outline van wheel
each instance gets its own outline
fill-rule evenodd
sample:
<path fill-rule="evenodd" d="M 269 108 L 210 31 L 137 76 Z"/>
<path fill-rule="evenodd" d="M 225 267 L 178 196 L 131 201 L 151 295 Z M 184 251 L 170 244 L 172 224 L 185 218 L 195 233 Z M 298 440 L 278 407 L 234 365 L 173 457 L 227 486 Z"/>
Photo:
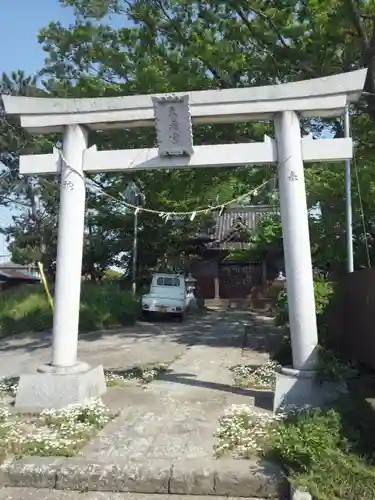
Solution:
<path fill-rule="evenodd" d="M 149 311 L 143 310 L 142 315 L 142 319 L 145 321 L 151 321 L 152 317 L 151 312 Z"/>
<path fill-rule="evenodd" d="M 180 313 L 178 316 L 178 320 L 179 322 L 183 322 L 185 317 L 185 314 L 184 313 Z"/>

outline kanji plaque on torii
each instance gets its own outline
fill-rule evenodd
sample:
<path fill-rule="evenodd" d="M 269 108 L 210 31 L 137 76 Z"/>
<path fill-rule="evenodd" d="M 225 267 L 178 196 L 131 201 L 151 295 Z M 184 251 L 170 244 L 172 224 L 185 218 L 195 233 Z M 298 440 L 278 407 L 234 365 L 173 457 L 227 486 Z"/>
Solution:
<path fill-rule="evenodd" d="M 190 156 L 194 153 L 193 146 L 193 140 L 191 118 L 189 107 L 189 95 L 179 96 L 168 95 L 161 97 L 155 97 L 152 99 L 154 107 L 155 118 L 155 122 L 159 147 L 159 156 L 163 157 L 170 156 L 182 156 L 186 155 Z"/>

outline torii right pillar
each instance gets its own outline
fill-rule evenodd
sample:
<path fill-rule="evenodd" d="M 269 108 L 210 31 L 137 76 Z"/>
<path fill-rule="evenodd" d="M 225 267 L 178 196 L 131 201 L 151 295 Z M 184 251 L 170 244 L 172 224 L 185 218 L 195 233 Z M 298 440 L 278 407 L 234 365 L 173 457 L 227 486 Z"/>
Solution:
<path fill-rule="evenodd" d="M 289 320 L 292 348 L 293 368 L 283 367 L 277 375 L 274 406 L 274 411 L 287 407 L 298 407 L 306 405 L 320 406 L 337 395 L 337 387 L 329 384 L 322 387 L 316 383 L 315 372 L 317 357 L 318 339 L 310 242 L 308 215 L 303 164 L 300 122 L 297 113 L 293 111 L 284 111 L 276 115 L 274 119 L 278 159 L 278 173 L 281 215 L 283 232 L 283 241 L 287 288 Z"/>

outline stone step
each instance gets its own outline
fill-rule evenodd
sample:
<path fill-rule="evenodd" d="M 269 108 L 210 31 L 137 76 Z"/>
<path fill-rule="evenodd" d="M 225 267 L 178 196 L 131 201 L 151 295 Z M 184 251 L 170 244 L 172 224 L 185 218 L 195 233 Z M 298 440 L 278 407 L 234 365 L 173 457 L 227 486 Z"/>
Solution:
<path fill-rule="evenodd" d="M 0 489 L 0 500 L 60 500 L 207 500 L 207 496 L 168 495 L 129 493 L 99 492 L 58 491 L 60 490 L 24 488 L 14 488 L 10 487 Z M 241 500 L 240 498 L 230 497 L 216 497 L 216 500 Z M 248 500 L 265 500 L 267 499 L 250 499 Z"/>
<path fill-rule="evenodd" d="M 250 299 L 225 299 L 217 298 L 215 299 L 205 299 L 204 305 L 207 309 L 214 310 L 242 309 L 247 309 L 250 307 L 251 301 Z"/>
<path fill-rule="evenodd" d="M 45 457 L 29 457 L 18 460 L 8 460 L 0 468 L 0 484 L 5 487 L 45 488 L 47 490 L 62 490 L 82 492 L 91 491 L 169 495 L 187 495 L 223 497 L 240 497 L 262 499 L 286 499 L 288 490 L 287 483 L 281 469 L 272 464 L 256 460 L 214 460 L 200 461 L 196 460 L 171 462 L 164 459 L 144 461 L 138 463 L 121 460 L 111 461 L 95 461 L 82 457 L 63 458 Z"/>

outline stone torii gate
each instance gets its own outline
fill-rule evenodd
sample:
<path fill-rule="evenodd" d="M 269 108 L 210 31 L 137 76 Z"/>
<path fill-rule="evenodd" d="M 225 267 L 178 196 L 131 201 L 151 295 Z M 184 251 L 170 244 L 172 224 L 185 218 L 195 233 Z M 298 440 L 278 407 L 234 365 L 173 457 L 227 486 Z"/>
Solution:
<path fill-rule="evenodd" d="M 263 87 L 186 92 L 173 95 L 145 95 L 108 98 L 66 99 L 2 96 L 6 113 L 20 116 L 22 126 L 31 133 L 44 134 L 62 132 L 64 163 L 56 149 L 51 154 L 20 156 L 20 174 L 55 174 L 61 171 L 61 181 L 56 280 L 51 363 L 41 367 L 33 374 L 21 375 L 16 402 L 16 407 L 38 409 L 82 402 L 89 397 L 99 396 L 106 391 L 103 367 L 91 367 L 77 360 L 78 332 L 86 188 L 83 177 L 85 172 L 124 171 L 171 168 L 207 168 L 211 167 L 270 164 L 277 163 L 292 345 L 294 376 L 306 373 L 313 368 L 317 343 L 317 331 L 303 162 L 336 161 L 352 158 L 352 138 L 315 140 L 310 137 L 301 138 L 300 118 L 341 116 L 350 102 L 357 101 L 361 95 L 367 70 L 359 71 L 306 81 Z M 202 146 L 194 146 L 192 124 L 245 122 L 250 120 L 274 120 L 276 140 L 265 138 L 264 143 L 254 143 Z M 129 150 L 97 151 L 96 147 L 87 148 L 87 137 L 90 130 L 116 129 L 153 126 L 157 127 L 159 148 Z"/>

